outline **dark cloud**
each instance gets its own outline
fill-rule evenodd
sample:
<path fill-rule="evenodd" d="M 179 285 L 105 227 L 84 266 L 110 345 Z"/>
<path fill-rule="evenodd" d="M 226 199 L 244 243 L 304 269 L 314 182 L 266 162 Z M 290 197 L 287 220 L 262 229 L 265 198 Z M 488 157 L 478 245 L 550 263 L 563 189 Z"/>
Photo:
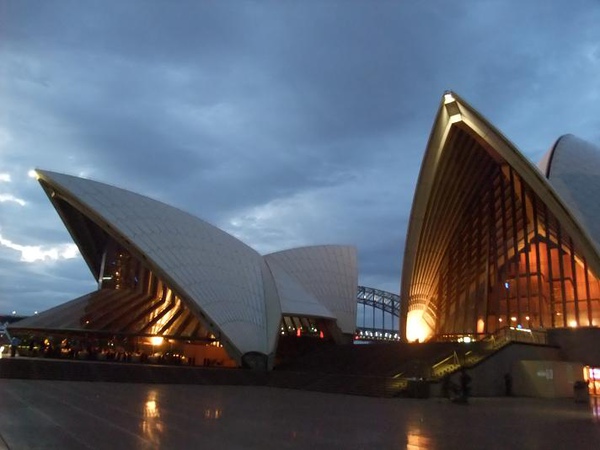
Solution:
<path fill-rule="evenodd" d="M 486 116 L 536 163 L 560 133 L 570 132 L 596 142 L 600 141 L 599 122 L 600 8 L 595 1 L 528 3 L 512 1 L 423 2 L 361 1 L 297 2 L 120 2 L 60 1 L 0 3 L 0 173 L 10 173 L 12 182 L 0 182 L 0 193 L 11 193 L 27 204 L 0 203 L 0 235 L 19 245 L 48 248 L 69 243 L 70 238 L 39 186 L 25 175 L 33 166 L 85 176 L 139 192 L 181 207 L 229 231 L 265 253 L 303 244 L 346 243 L 358 245 L 362 283 L 398 292 L 404 237 L 421 159 L 443 91 L 452 88 Z M 0 313 L 16 303 L 32 310 L 59 303 L 94 288 L 82 260 L 26 263 L 15 250 L 0 245 Z"/>

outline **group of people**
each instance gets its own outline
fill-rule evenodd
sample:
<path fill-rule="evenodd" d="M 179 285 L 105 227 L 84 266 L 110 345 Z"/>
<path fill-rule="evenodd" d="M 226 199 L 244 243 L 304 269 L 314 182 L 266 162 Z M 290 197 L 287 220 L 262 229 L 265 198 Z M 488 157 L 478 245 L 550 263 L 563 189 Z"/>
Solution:
<path fill-rule="evenodd" d="M 468 403 L 468 397 L 470 396 L 471 386 L 471 377 L 463 367 L 460 372 L 458 384 L 453 381 L 450 374 L 446 375 L 443 380 L 442 387 L 442 395 L 454 402 L 461 403 Z M 503 375 L 504 382 L 505 396 L 513 396 L 513 384 L 512 375 L 508 372 Z"/>

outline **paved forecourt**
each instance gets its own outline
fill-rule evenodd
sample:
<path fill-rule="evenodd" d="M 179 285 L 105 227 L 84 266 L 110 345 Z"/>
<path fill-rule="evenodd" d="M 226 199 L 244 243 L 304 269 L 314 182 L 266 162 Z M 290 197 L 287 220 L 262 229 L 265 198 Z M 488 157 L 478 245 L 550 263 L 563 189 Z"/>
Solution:
<path fill-rule="evenodd" d="M 600 441 L 600 405 L 576 403 L 572 400 L 553 400 L 514 398 L 474 398 L 469 405 L 452 404 L 440 399 L 383 399 L 252 386 L 209 386 L 0 379 L 0 449 L 127 449 L 138 448 L 303 449 L 449 449 L 562 448 L 597 449 Z"/>

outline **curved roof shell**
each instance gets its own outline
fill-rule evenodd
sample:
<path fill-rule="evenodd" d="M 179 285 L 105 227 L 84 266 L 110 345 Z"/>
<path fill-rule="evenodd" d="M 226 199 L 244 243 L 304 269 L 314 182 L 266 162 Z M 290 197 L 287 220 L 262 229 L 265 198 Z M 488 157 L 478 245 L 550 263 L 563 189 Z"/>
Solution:
<path fill-rule="evenodd" d="M 546 155 L 539 166 L 563 201 L 589 233 L 594 240 L 597 248 L 600 248 L 600 204 L 598 200 L 600 196 L 600 148 L 575 136 L 568 134 L 559 138 Z"/>
<path fill-rule="evenodd" d="M 290 311 L 307 311 L 311 309 L 322 314 L 329 312 L 337 318 L 337 325 L 344 333 L 353 334 L 356 328 L 356 291 L 358 283 L 358 274 L 356 249 L 350 246 L 329 245 L 296 248 L 266 255 L 265 259 L 270 266 L 280 268 L 296 280 L 311 295 L 301 304 L 287 300 L 282 301 L 282 308 Z M 317 306 L 319 302 L 323 306 Z"/>
<path fill-rule="evenodd" d="M 307 316 L 327 318 L 335 320 L 335 315 L 330 311 L 292 275 L 287 272 L 273 259 L 267 259 L 267 263 L 275 280 L 275 284 L 280 301 L 282 314 L 292 316 Z"/>
<path fill-rule="evenodd" d="M 528 161 L 508 139 L 456 94 L 449 92 L 444 95 L 434 123 L 422 164 L 413 202 L 407 235 L 404 257 L 401 287 L 402 309 L 401 316 L 408 334 L 411 328 L 411 319 L 420 326 L 424 326 L 423 332 L 415 334 L 425 337 L 431 335 L 436 318 L 437 305 L 433 304 L 438 273 L 458 224 L 467 207 L 467 201 L 475 195 L 480 184 L 485 181 L 486 174 L 479 169 L 478 154 L 495 160 L 495 165 L 501 169 L 514 171 L 542 201 L 572 239 L 575 245 L 586 259 L 590 269 L 600 274 L 600 257 L 594 240 L 579 218 L 566 204 L 552 185 L 537 168 Z"/>
<path fill-rule="evenodd" d="M 103 183 L 48 171 L 37 170 L 39 181 L 79 248 L 94 277 L 101 283 L 105 253 L 115 243 L 131 255 L 171 290 L 176 297 L 177 319 L 170 319 L 159 329 L 180 338 L 192 338 L 199 332 L 212 332 L 238 362 L 244 361 L 244 355 L 274 355 L 282 314 L 335 320 L 342 332 L 350 334 L 355 332 L 357 275 L 356 248 L 346 246 L 321 246 L 298 248 L 264 256 L 234 237 L 214 226 L 174 207 L 138 194 Z M 144 322 L 135 314 L 129 317 L 126 313 L 137 305 L 144 311 L 162 306 L 146 294 L 122 288 L 118 290 L 102 289 L 44 312 L 21 323 L 23 328 L 149 334 L 154 322 Z M 120 317 L 121 321 L 109 320 L 107 316 Z M 90 310 L 100 312 L 92 317 Z"/>
<path fill-rule="evenodd" d="M 109 234 L 126 249 L 139 257 L 199 314 L 205 317 L 211 328 L 223 336 L 224 344 L 240 355 L 250 352 L 272 353 L 275 347 L 281 312 L 270 272 L 260 254 L 232 236 L 202 220 L 169 205 L 129 191 L 91 180 L 40 170 L 38 174 L 41 182 L 80 249 L 94 275 L 98 276 L 99 256 L 77 229 L 77 224 L 71 223 L 65 211 L 64 201 L 83 214 Z"/>

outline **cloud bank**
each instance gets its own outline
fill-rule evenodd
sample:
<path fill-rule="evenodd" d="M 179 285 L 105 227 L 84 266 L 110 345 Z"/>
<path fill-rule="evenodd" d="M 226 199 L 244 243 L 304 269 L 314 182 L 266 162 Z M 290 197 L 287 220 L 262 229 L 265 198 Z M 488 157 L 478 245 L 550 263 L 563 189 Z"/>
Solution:
<path fill-rule="evenodd" d="M 398 293 L 404 241 L 414 187 L 434 116 L 444 90 L 455 90 L 503 131 L 529 157 L 536 163 L 559 135 L 568 132 L 600 144 L 600 47 L 600 5 L 593 0 L 561 1 L 531 4 L 517 1 L 415 2 L 330 1 L 326 2 L 180 2 L 24 1 L 1 4 L 0 51 L 0 222 L 0 312 L 42 310 L 95 289 L 87 266 L 68 243 L 72 241 L 36 181 L 26 175 L 34 167 L 83 176 L 123 187 L 175 205 L 225 229 L 264 253 L 302 245 L 334 243 L 357 245 L 359 253 L 360 283 Z"/>

